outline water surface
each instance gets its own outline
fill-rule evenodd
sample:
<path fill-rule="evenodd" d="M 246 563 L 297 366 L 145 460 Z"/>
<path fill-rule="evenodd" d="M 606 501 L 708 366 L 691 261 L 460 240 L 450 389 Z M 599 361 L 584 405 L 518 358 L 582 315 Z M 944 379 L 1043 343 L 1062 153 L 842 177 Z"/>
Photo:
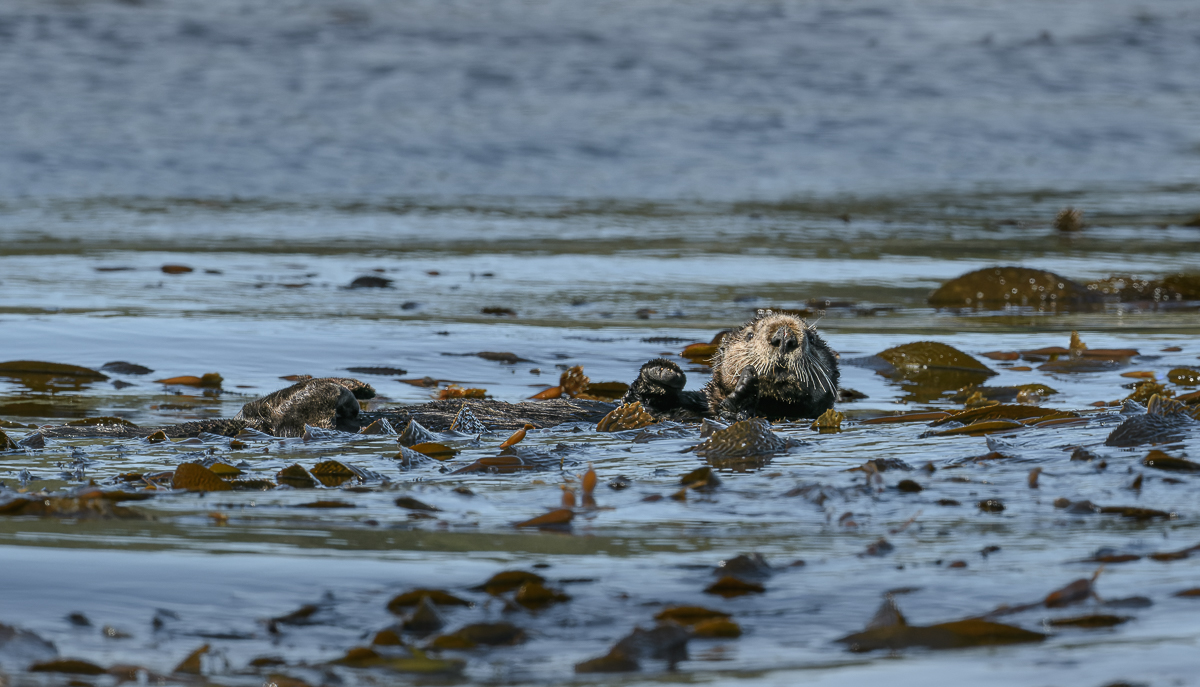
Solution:
<path fill-rule="evenodd" d="M 122 486 L 121 473 L 157 474 L 214 455 L 259 479 L 334 458 L 361 471 L 360 485 L 202 494 L 164 491 L 127 505 L 145 518 L 92 520 L 0 515 L 0 623 L 33 632 L 56 646 L 0 644 L 0 671 L 14 684 L 56 684 L 26 668 L 54 654 L 168 674 L 192 650 L 210 644 L 202 669 L 214 684 L 262 685 L 275 672 L 313 684 L 370 684 L 410 679 L 328 664 L 400 619 L 385 610 L 391 596 L 418 587 L 442 587 L 477 604 L 446 612 L 447 631 L 475 622 L 514 622 L 529 635 L 522 645 L 442 654 L 466 660 L 462 684 L 864 684 L 923 685 L 947 673 L 974 684 L 1189 684 L 1200 634 L 1193 599 L 1173 595 L 1198 584 L 1198 557 L 1159 563 L 1146 556 L 1197 545 L 1196 476 L 1143 467 L 1146 450 L 1103 447 L 1119 409 L 1094 405 L 1128 396 L 1132 370 L 1155 373 L 1199 365 L 1197 302 L 1111 303 L 1084 310 L 948 310 L 929 307 L 927 295 L 946 280 L 987 265 L 1034 266 L 1083 282 L 1116 274 L 1152 278 L 1200 270 L 1200 107 L 1193 74 L 1200 59 L 1200 12 L 1187 1 L 1117 2 L 567 2 L 35 2 L 16 0 L 0 10 L 0 255 L 0 360 L 44 360 L 96 368 L 123 359 L 155 372 L 43 387 L 0 376 L 0 416 L 14 440 L 33 434 L 35 425 L 114 415 L 144 428 L 231 415 L 296 374 L 348 376 L 347 367 L 389 366 L 405 374 L 359 376 L 377 389 L 372 411 L 429 401 L 438 391 L 398 381 L 429 376 L 521 402 L 578 365 L 594 381 L 630 381 L 648 358 L 672 356 L 699 389 L 708 371 L 678 354 L 768 307 L 803 311 L 845 360 L 917 340 L 940 340 L 971 354 L 1066 345 L 1072 329 L 1092 348 L 1138 348 L 1125 368 L 1068 375 L 982 358 L 996 373 L 989 385 L 1045 384 L 1057 390 L 1042 405 L 1082 413 L 1086 424 L 992 437 L 923 437 L 924 424 L 858 425 L 865 418 L 908 410 L 963 407 L 949 393 L 920 401 L 872 369 L 843 365 L 842 384 L 867 396 L 844 406 L 844 432 L 819 435 L 800 422 L 774 428 L 800 444 L 752 469 L 721 471 L 721 487 L 676 501 L 681 476 L 705 463 L 684 449 L 700 440 L 695 428 L 668 427 L 653 441 L 576 424 L 532 430 L 521 445 L 549 457 L 543 469 L 519 474 L 449 473 L 498 451 L 508 432 L 446 439 L 462 452 L 449 462 L 403 468 L 391 436 L 150 444 L 140 439 L 66 439 L 0 456 L 0 500 Z M 836 639 L 864 628 L 888 591 L 914 625 L 952 621 L 1039 599 L 1101 566 L 1088 560 L 1103 546 L 1143 558 L 1104 567 L 1093 598 L 1064 609 L 1031 608 L 1001 620 L 1050 635 L 1043 643 L 950 651 L 848 652 Z M 689 658 L 673 666 L 652 659 L 628 676 L 575 675 L 574 664 L 598 656 L 667 605 L 701 605 L 732 613 L 742 638 L 691 641 Z M 573 599 L 534 614 L 473 589 L 496 571 L 535 570 Z M 728 599 L 704 593 L 718 560 L 757 551 L 776 568 L 763 593 Z M 597 509 L 578 509 L 570 533 L 512 527 L 557 505 L 591 463 L 598 474 Z M 1172 517 L 1137 520 L 1056 509 L 1055 499 L 1162 509 Z M 1096 612 L 1129 618 L 1111 629 L 1054 628 L 1049 620 Z M 853 469 L 874 458 L 900 459 L 914 468 L 871 481 Z M 214 372 L 225 377 L 220 391 L 163 385 L 153 380 Z M 1086 230 L 1058 233 L 1052 219 L 1067 205 L 1084 210 Z M 309 624 L 268 624 L 308 603 L 318 606 Z M 425 519 L 395 505 L 405 495 L 441 509 Z M 527 361 L 508 365 L 471 356 L 482 351 L 511 352 Z M 1177 456 L 1197 453 L 1195 435 L 1159 448 Z M 385 288 L 348 288 L 364 275 L 391 280 Z M 1152 602 L 1135 608 L 1102 603 L 1138 595 Z M 866 555 L 881 537 L 896 547 L 884 556 Z M 977 509 L 989 497 L 1005 501 L 1002 514 Z M 921 482 L 920 494 L 897 491 L 901 478 Z M 1070 461 L 1079 445 L 1099 459 Z M 971 462 L 997 447 L 1008 457 Z M 314 510 L 319 499 L 354 507 Z"/>

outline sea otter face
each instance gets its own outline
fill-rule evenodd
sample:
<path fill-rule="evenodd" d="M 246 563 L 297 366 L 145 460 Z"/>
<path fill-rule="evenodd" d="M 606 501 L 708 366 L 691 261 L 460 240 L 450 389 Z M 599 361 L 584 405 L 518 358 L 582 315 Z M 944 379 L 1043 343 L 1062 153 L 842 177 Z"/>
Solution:
<path fill-rule="evenodd" d="M 760 395 L 784 398 L 813 394 L 822 395 L 836 394 L 837 380 L 835 356 L 811 327 L 798 317 L 762 309 L 754 319 L 722 340 L 720 353 L 714 363 L 714 383 L 727 394 L 732 391 L 745 370 L 752 369 Z"/>
<path fill-rule="evenodd" d="M 736 370 L 750 365 L 760 377 L 785 377 L 795 375 L 798 371 L 805 352 L 807 326 L 804 321 L 790 315 L 773 313 L 768 310 L 763 316 L 749 323 L 733 336 L 744 344 L 727 348 L 731 353 L 735 351 L 742 360 L 734 360 L 732 355 L 729 361 Z"/>

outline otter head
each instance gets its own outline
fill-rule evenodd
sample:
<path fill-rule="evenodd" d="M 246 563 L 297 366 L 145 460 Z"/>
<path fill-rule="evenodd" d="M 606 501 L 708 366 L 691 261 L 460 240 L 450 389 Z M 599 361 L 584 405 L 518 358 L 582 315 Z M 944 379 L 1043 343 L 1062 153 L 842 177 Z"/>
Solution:
<path fill-rule="evenodd" d="M 762 391 L 775 394 L 770 388 L 778 386 L 781 390 L 805 388 L 817 394 L 836 394 L 837 380 L 835 356 L 812 327 L 803 320 L 793 315 L 760 309 L 755 318 L 738 330 L 730 333 L 722 343 L 719 360 L 715 366 L 719 375 L 724 378 L 719 383 L 731 389 L 734 380 L 748 367 L 759 380 L 767 385 Z"/>
<path fill-rule="evenodd" d="M 722 342 L 725 354 L 724 367 L 733 374 L 748 366 L 760 377 L 791 376 L 800 373 L 805 352 L 808 327 L 804 321 L 794 316 L 769 310 L 759 310 L 756 317 L 737 331 L 730 334 L 727 341 Z"/>

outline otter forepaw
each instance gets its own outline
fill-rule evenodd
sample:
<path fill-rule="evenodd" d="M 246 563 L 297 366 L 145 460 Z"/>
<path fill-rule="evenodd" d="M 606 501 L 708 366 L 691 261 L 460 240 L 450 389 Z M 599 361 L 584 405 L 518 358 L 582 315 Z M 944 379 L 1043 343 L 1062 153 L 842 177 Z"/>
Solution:
<path fill-rule="evenodd" d="M 622 402 L 629 403 L 640 401 L 649 411 L 662 414 L 678 408 L 683 404 L 680 395 L 686 383 L 686 375 L 678 365 L 668 359 L 660 358 L 648 362 L 641 367 L 637 379 L 633 382 Z"/>
<path fill-rule="evenodd" d="M 686 375 L 678 365 L 668 360 L 660 358 L 647 363 L 640 369 L 639 380 L 652 385 L 677 392 L 686 385 Z"/>
<path fill-rule="evenodd" d="M 746 366 L 738 375 L 734 388 L 721 402 L 721 411 L 735 413 L 745 406 L 750 405 L 757 394 L 758 380 L 757 375 L 752 367 Z"/>

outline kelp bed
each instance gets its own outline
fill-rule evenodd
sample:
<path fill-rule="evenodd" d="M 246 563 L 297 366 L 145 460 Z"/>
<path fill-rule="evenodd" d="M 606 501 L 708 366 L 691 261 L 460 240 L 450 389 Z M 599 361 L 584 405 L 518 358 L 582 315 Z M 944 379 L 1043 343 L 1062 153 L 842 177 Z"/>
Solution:
<path fill-rule="evenodd" d="M 374 405 L 363 434 L 311 429 L 301 438 L 276 438 L 247 429 L 233 436 L 179 433 L 85 418 L 64 429 L 5 422 L 0 529 L 8 553 L 0 583 L 29 587 L 31 575 L 61 587 L 6 601 L 0 636 L 0 666 L 18 684 L 72 679 L 75 683 L 366 684 L 396 681 L 595 682 L 652 680 L 795 679 L 794 670 L 835 681 L 885 669 L 887 655 L 905 658 L 898 679 L 921 680 L 920 666 L 952 664 L 969 674 L 998 659 L 1013 664 L 992 676 L 1004 680 L 1044 661 L 1068 661 L 1094 685 L 1182 674 L 1179 652 L 1197 640 L 1200 545 L 1194 489 L 1200 466 L 1186 458 L 1197 442 L 1196 348 L 1189 339 L 1097 349 L 1075 334 L 1057 346 L 1006 346 L 1004 337 L 978 338 L 962 349 L 938 342 L 914 342 L 859 356 L 842 355 L 844 386 L 870 390 L 817 422 L 654 424 L 633 409 L 596 424 L 615 405 L 591 394 L 581 367 L 565 371 L 535 415 L 504 417 L 506 404 L 476 399 L 462 387 L 427 406 Z M 79 369 L 22 373 L 19 361 L 0 370 L 29 389 L 69 386 Z M 182 396 L 203 395 L 202 376 L 164 380 Z M 697 374 L 711 348 L 678 347 Z M 595 385 L 594 392 L 613 394 L 620 385 Z M 904 409 L 881 410 L 880 395 Z"/>

